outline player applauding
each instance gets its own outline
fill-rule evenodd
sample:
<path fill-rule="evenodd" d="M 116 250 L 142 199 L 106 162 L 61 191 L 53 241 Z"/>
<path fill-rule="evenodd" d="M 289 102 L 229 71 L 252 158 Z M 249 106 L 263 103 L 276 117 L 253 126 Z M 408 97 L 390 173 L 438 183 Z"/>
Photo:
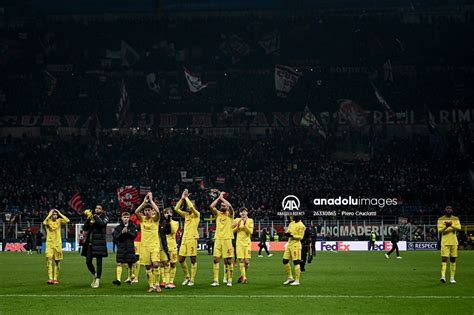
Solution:
<path fill-rule="evenodd" d="M 458 255 L 458 241 L 456 235 L 457 231 L 461 230 L 461 226 L 460 221 L 458 217 L 452 215 L 453 211 L 451 206 L 447 206 L 445 209 L 445 215 L 438 219 L 438 233 L 441 234 L 441 252 L 442 260 L 441 277 L 440 281 L 443 283 L 446 283 L 446 279 L 445 277 L 447 265 L 448 257 L 450 258 L 450 283 L 456 283 L 455 279 L 456 265 L 456 258 Z"/>
<path fill-rule="evenodd" d="M 160 243 L 158 235 L 158 229 L 160 216 L 158 207 L 153 200 L 152 194 L 148 193 L 145 197 L 143 203 L 136 209 L 135 214 L 140 223 L 141 233 L 141 241 L 139 258 L 141 265 L 145 265 L 149 287 L 148 292 L 161 292 L 161 290 L 158 282 L 159 276 L 159 263 Z M 144 215 L 140 214 L 143 208 Z"/>
<path fill-rule="evenodd" d="M 240 208 L 240 218 L 235 218 L 233 225 L 233 231 L 237 234 L 236 247 L 237 255 L 237 259 L 239 259 L 240 274 L 239 283 L 247 283 L 247 270 L 250 262 L 251 254 L 251 236 L 253 232 L 254 224 L 253 219 L 248 218 L 248 212 L 247 208 Z"/>

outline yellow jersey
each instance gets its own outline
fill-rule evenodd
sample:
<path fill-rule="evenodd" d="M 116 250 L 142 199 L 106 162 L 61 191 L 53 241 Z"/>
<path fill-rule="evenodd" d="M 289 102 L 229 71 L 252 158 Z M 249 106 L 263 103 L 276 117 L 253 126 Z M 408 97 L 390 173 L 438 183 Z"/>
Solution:
<path fill-rule="evenodd" d="M 438 233 L 440 233 L 442 238 L 441 241 L 441 245 L 458 245 L 458 242 L 456 234 L 458 230 L 461 230 L 461 226 L 459 218 L 455 216 L 451 215 L 452 216 L 443 216 L 439 218 L 438 219 Z M 449 227 L 446 227 L 445 222 L 450 222 L 453 224 Z"/>
<path fill-rule="evenodd" d="M 217 224 L 216 225 L 215 239 L 218 240 L 225 240 L 232 239 L 234 238 L 232 225 L 234 217 L 235 216 L 228 211 L 226 212 L 217 211 L 216 220 Z"/>
<path fill-rule="evenodd" d="M 291 236 L 288 241 L 288 246 L 289 246 L 302 243 L 300 241 L 303 239 L 305 230 L 306 228 L 302 221 L 297 222 L 293 221 L 289 224 L 287 231 L 288 232 L 292 234 L 292 238 Z"/>
<path fill-rule="evenodd" d="M 253 232 L 254 226 L 254 224 L 253 219 L 247 218 L 245 222 L 240 222 L 238 226 L 234 228 L 234 231 L 237 235 L 237 244 L 243 245 L 247 245 L 251 244 L 251 236 Z M 233 223 L 238 223 L 241 219 L 242 218 L 236 218 Z"/>
<path fill-rule="evenodd" d="M 47 233 L 46 246 L 49 247 L 57 247 L 62 248 L 62 246 L 61 225 L 66 224 L 67 222 L 61 218 L 59 218 L 54 221 L 51 219 L 45 220 L 44 225 Z"/>
<path fill-rule="evenodd" d="M 200 222 L 200 214 L 189 199 L 190 198 L 186 198 L 186 203 L 188 207 L 191 211 L 184 211 L 180 209 L 183 202 L 183 198 L 179 200 L 175 207 L 175 211 L 182 217 L 185 219 L 183 237 L 182 235 L 182 240 L 199 239 L 198 227 Z"/>
<path fill-rule="evenodd" d="M 176 238 L 176 234 L 179 227 L 179 223 L 177 221 L 171 220 L 170 219 L 171 233 L 166 235 L 167 243 L 168 244 L 168 248 L 173 249 L 171 248 L 175 249 L 177 247 Z"/>
<path fill-rule="evenodd" d="M 160 245 L 158 232 L 159 226 L 159 221 L 156 216 L 149 218 L 140 215 L 136 217 L 139 218 L 141 230 L 141 247 L 155 247 Z"/>

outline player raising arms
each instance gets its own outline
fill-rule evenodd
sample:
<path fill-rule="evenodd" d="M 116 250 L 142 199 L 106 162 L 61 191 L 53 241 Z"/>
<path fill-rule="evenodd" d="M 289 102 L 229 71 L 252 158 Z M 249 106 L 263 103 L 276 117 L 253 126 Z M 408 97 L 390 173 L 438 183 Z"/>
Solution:
<path fill-rule="evenodd" d="M 286 233 L 285 234 L 288 238 L 288 244 L 283 256 L 283 262 L 284 268 L 289 278 L 284 282 L 285 285 L 289 284 L 293 286 L 300 285 L 300 279 L 301 271 L 300 267 L 302 246 L 301 241 L 303 239 L 306 228 L 302 222 L 300 216 L 294 216 L 292 221 L 289 225 Z M 292 260 L 295 268 L 295 278 L 293 278 L 290 264 L 289 263 L 290 260 Z"/>
<path fill-rule="evenodd" d="M 46 247 L 46 251 L 48 278 L 47 284 L 58 284 L 58 279 L 60 268 L 60 262 L 63 258 L 62 249 L 61 226 L 71 221 L 65 216 L 57 209 L 52 209 L 47 216 L 43 222 L 45 228 L 47 233 Z M 55 268 L 53 273 L 53 259 L 55 262 Z"/>
<path fill-rule="evenodd" d="M 140 252 L 139 257 L 141 265 L 145 265 L 149 287 L 147 292 L 161 292 L 161 290 L 158 282 L 159 276 L 159 263 L 160 243 L 158 233 L 158 229 L 160 216 L 158 207 L 153 200 L 153 196 L 151 192 L 145 196 L 143 203 L 135 210 L 135 215 L 140 222 L 141 236 Z M 142 209 L 144 214 L 140 214 Z"/>
<path fill-rule="evenodd" d="M 194 205 L 189 198 L 189 193 L 187 189 L 185 189 L 182 194 L 181 198 L 175 206 L 175 210 L 179 215 L 185 219 L 184 230 L 179 251 L 179 259 L 183 272 L 185 275 L 185 279 L 182 285 L 193 286 L 197 270 L 197 243 L 199 238 L 198 227 L 200 220 L 200 214 L 196 209 Z M 190 257 L 192 268 L 190 277 L 186 262 L 186 257 Z M 186 201 L 187 211 L 182 211 L 181 206 Z"/>
<path fill-rule="evenodd" d="M 224 263 L 227 270 L 226 276 L 227 282 L 227 286 L 232 286 L 232 278 L 233 272 L 232 257 L 234 256 L 234 252 L 232 243 L 233 235 L 233 231 L 232 227 L 234 216 L 234 211 L 232 205 L 224 198 L 225 192 L 221 192 L 218 198 L 211 203 L 210 208 L 213 214 L 216 218 L 216 229 L 214 250 L 213 281 L 211 286 L 219 286 L 219 269 L 220 257 L 224 258 Z M 215 208 L 220 201 L 221 204 L 220 209 Z"/>
<path fill-rule="evenodd" d="M 251 256 L 251 236 L 253 232 L 254 224 L 253 219 L 248 218 L 248 209 L 244 207 L 239 210 L 240 214 L 240 218 L 235 218 L 233 225 L 233 232 L 237 234 L 236 246 L 237 256 L 238 261 L 239 260 L 240 274 L 239 283 L 247 283 L 247 275 L 246 273 L 250 262 Z"/>
<path fill-rule="evenodd" d="M 441 252 L 442 260 L 441 277 L 440 281 L 443 283 L 446 283 L 446 279 L 445 277 L 447 265 L 448 257 L 450 258 L 450 283 L 456 283 L 455 279 L 456 265 L 456 258 L 458 255 L 458 241 L 456 235 L 457 231 L 461 230 L 461 226 L 460 221 L 458 217 L 452 215 L 453 211 L 451 206 L 447 206 L 445 209 L 445 215 L 438 219 L 438 233 L 441 234 Z"/>

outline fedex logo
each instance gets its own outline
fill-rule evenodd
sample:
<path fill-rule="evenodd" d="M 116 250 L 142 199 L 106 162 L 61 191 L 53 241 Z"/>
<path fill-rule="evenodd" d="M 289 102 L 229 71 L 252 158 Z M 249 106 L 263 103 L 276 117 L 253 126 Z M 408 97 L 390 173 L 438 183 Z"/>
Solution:
<path fill-rule="evenodd" d="M 379 251 L 387 251 L 391 250 L 392 246 L 392 243 L 388 241 L 385 241 L 381 243 L 381 244 L 377 242 L 374 246 L 374 250 Z"/>
<path fill-rule="evenodd" d="M 25 251 L 26 251 L 25 247 L 26 243 L 7 243 L 6 242 L 4 251 L 18 252 Z"/>
<path fill-rule="evenodd" d="M 350 249 L 351 244 L 346 243 L 342 241 L 334 242 L 324 242 L 324 241 L 320 243 L 320 250 L 323 251 L 349 251 Z"/>

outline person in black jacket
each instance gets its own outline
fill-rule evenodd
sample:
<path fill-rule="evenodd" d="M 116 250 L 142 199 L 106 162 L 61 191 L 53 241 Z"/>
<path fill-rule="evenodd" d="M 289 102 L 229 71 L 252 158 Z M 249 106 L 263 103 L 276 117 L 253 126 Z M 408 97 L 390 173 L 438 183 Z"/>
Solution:
<path fill-rule="evenodd" d="M 302 246 L 301 255 L 301 260 L 300 264 L 301 272 L 305 272 L 305 266 L 307 261 L 307 259 L 309 264 L 311 262 L 308 260 L 308 254 L 310 254 L 311 256 L 310 250 L 311 242 L 310 233 L 309 229 L 305 229 L 304 235 L 302 240 L 301 241 Z"/>
<path fill-rule="evenodd" d="M 397 259 L 401 259 L 403 258 L 399 255 L 399 251 L 397 243 L 398 243 L 399 239 L 398 229 L 399 228 L 395 227 L 392 229 L 391 236 L 391 240 L 392 246 L 391 250 L 387 253 L 386 252 L 385 256 L 388 260 L 390 254 L 394 251 L 396 250 L 397 258 Z"/>
<path fill-rule="evenodd" d="M 265 251 L 268 257 L 270 257 L 273 255 L 269 253 L 266 243 L 267 237 L 268 234 L 266 229 L 265 228 L 261 231 L 260 240 L 260 241 L 258 245 L 259 246 L 259 250 L 258 257 L 263 257 L 261 253 L 263 248 Z"/>
<path fill-rule="evenodd" d="M 106 238 L 106 228 L 109 220 L 105 213 L 104 207 L 100 204 L 97 204 L 94 215 L 91 210 L 88 209 L 83 213 L 88 217 L 82 229 L 87 232 L 81 255 L 86 257 L 86 265 L 93 276 L 93 280 L 91 284 L 91 288 L 98 288 L 100 284 L 100 280 L 102 272 L 102 258 L 108 256 Z M 92 261 L 95 256 L 96 260 L 97 266 L 97 272 L 92 262 Z"/>
<path fill-rule="evenodd" d="M 122 264 L 127 264 L 128 268 L 128 276 L 124 283 L 131 284 L 133 271 L 133 265 L 136 261 L 136 258 L 134 244 L 134 240 L 138 232 L 137 227 L 130 219 L 130 213 L 124 211 L 121 216 L 121 221 L 118 226 L 114 229 L 113 234 L 113 238 L 117 245 L 117 253 L 116 257 L 117 267 L 116 274 L 117 278 L 113 282 L 114 285 L 121 286 Z"/>
<path fill-rule="evenodd" d="M 30 228 L 27 228 L 24 234 L 24 240 L 26 243 L 27 250 L 27 254 L 32 254 L 34 239 L 33 235 Z"/>

